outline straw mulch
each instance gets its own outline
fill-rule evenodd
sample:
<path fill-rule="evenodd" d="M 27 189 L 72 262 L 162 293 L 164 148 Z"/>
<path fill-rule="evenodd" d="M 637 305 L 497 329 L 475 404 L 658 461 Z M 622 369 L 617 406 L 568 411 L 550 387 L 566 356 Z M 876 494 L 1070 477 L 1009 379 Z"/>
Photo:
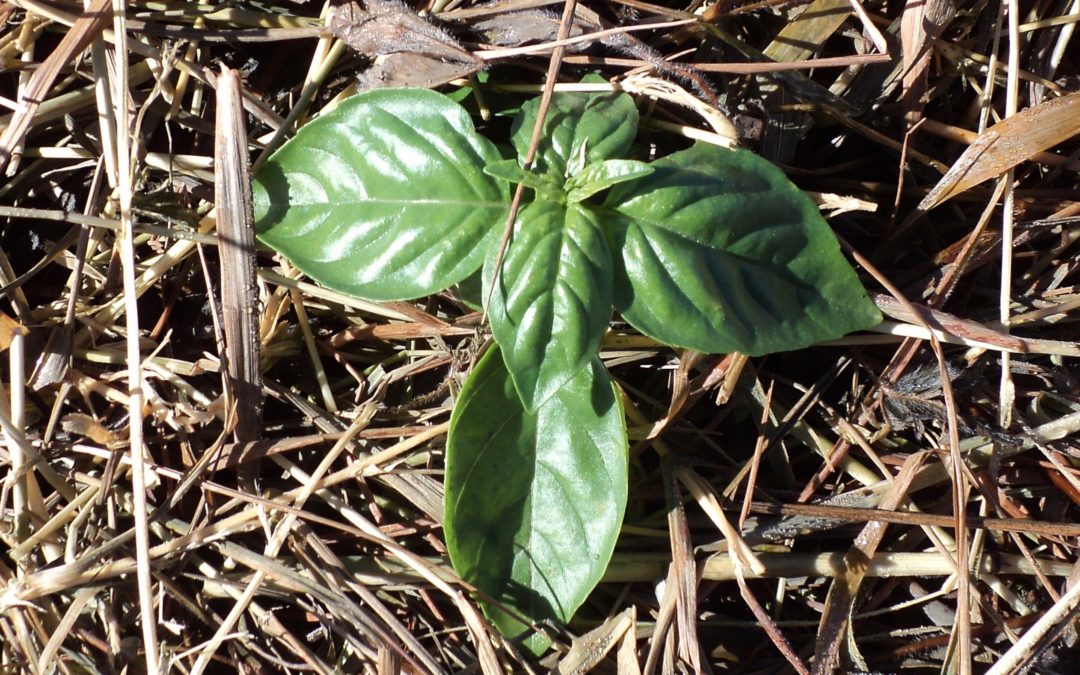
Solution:
<path fill-rule="evenodd" d="M 591 70 L 617 82 L 640 69 L 671 82 L 659 99 L 639 94 L 647 139 L 662 155 L 708 127 L 695 78 L 716 91 L 747 146 L 776 162 L 819 200 L 889 321 L 876 332 L 767 358 L 682 353 L 653 346 L 616 321 L 601 354 L 631 403 L 631 495 L 624 529 L 607 577 L 568 627 L 547 627 L 555 648 L 540 660 L 495 633 L 447 562 L 442 534 L 442 456 L 453 397 L 486 334 L 481 318 L 448 293 L 411 303 L 370 304 L 319 289 L 270 252 L 219 245 L 221 230 L 251 227 L 235 194 L 249 166 L 328 105 L 348 95 L 376 53 L 357 54 L 330 34 L 322 2 L 119 2 L 87 0 L 0 1 L 0 253 L 2 374 L 0 667 L 6 672 L 577 672 L 1017 672 L 1072 672 L 1076 640 L 1080 398 L 1077 337 L 1080 167 L 1077 2 L 868 2 L 840 0 L 708 4 L 696 24 L 634 33 L 645 48 L 589 43 L 566 54 L 560 77 L 572 83 Z M 549 51 L 483 60 L 482 93 L 504 107 L 540 91 Z M 684 18 L 699 5 L 588 1 L 607 28 Z M 470 55 L 486 41 L 467 5 L 452 2 L 430 7 Z M 723 519 L 738 527 L 748 553 L 732 557 Z M 503 141 L 506 122 L 496 118 L 482 128 Z M 666 69 L 652 53 L 695 67 Z M 236 277 L 254 259 L 256 277 Z M 408 54 L 428 48 L 404 39 Z"/>

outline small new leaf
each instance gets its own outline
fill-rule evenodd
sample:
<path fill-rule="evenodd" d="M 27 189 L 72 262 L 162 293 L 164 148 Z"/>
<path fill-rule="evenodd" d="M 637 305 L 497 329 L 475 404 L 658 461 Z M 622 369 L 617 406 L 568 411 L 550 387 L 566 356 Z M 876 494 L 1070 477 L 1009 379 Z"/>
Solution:
<path fill-rule="evenodd" d="M 649 164 L 633 160 L 611 159 L 586 165 L 580 173 L 574 174 L 566 181 L 565 188 L 568 202 L 575 203 L 583 201 L 596 193 L 609 188 L 617 184 L 642 178 L 652 173 L 654 169 Z"/>
<path fill-rule="evenodd" d="M 632 98 L 622 93 L 601 94 L 561 93 L 553 98 L 543 125 L 542 142 L 533 165 L 534 170 L 556 176 L 561 180 L 570 175 L 570 164 L 582 167 L 609 159 L 619 159 L 625 157 L 636 135 L 639 115 Z M 539 98 L 526 103 L 514 121 L 512 139 L 514 146 L 522 157 L 526 156 L 539 108 Z"/>
<path fill-rule="evenodd" d="M 554 179 L 548 174 L 540 174 L 521 167 L 516 159 L 508 159 L 491 163 L 484 167 L 484 172 L 488 175 L 512 184 L 521 184 L 537 193 L 538 198 L 561 202 L 565 200 L 562 184 Z"/>

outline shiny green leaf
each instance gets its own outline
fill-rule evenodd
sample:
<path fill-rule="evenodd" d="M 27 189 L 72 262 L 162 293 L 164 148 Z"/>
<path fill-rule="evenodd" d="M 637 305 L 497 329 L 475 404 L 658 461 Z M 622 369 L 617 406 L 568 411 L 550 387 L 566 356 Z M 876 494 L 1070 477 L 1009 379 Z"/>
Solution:
<path fill-rule="evenodd" d="M 258 238 L 326 287 L 375 301 L 423 297 L 458 282 L 479 268 L 490 243 L 506 216 L 509 193 L 507 185 L 483 173 L 484 165 L 501 159 L 493 143 L 476 133 L 466 110 L 439 93 L 418 89 L 391 89 L 368 92 L 348 99 L 332 111 L 306 125 L 266 162 L 255 177 L 253 190 Z"/>
<path fill-rule="evenodd" d="M 608 228 L 615 268 L 615 307 L 629 323 L 646 335 L 669 344 L 715 353 L 737 351 L 752 355 L 795 349 L 875 325 L 881 319 L 816 206 L 777 167 L 747 151 L 734 151 L 701 144 L 652 163 L 655 171 L 644 179 L 615 186 L 606 198 L 603 219 Z"/>
<path fill-rule="evenodd" d="M 602 363 L 595 357 L 534 413 L 524 411 L 498 349 L 493 347 L 480 361 L 464 385 L 453 413 L 446 451 L 444 532 L 451 560 L 457 573 L 489 596 L 533 621 L 568 621 L 601 578 L 609 562 L 622 521 L 627 497 L 627 440 L 622 411 Z M 496 606 L 484 604 L 485 612 L 504 635 L 518 636 L 526 626 Z M 528 642 L 533 649 L 543 649 L 544 642 L 535 636 Z"/>
<path fill-rule="evenodd" d="M 566 182 L 565 189 L 567 194 L 566 200 L 572 203 L 581 202 L 596 193 L 609 188 L 617 184 L 642 178 L 652 173 L 653 169 L 649 164 L 634 160 L 612 159 L 590 164 L 584 167 L 582 171 L 572 175 Z"/>
<path fill-rule="evenodd" d="M 638 112 L 632 99 L 624 93 L 599 94 L 563 93 L 553 95 L 550 107 L 544 121 L 540 146 L 532 168 L 538 172 L 564 178 L 571 174 L 568 167 L 573 163 L 578 168 L 609 159 L 620 159 L 626 156 L 637 132 Z M 512 141 L 520 156 L 526 156 L 539 108 L 539 99 L 533 99 L 524 105 L 521 112 L 514 120 Z"/>
<path fill-rule="evenodd" d="M 562 182 L 554 180 L 549 174 L 541 174 L 522 168 L 517 160 L 509 159 L 490 163 L 484 169 L 485 173 L 493 177 L 507 182 L 511 184 L 521 184 L 535 191 L 539 198 L 552 200 L 558 202 L 565 201 Z"/>
<path fill-rule="evenodd" d="M 495 258 L 489 257 L 485 270 L 484 289 L 493 288 L 488 310 L 492 331 L 526 409 L 532 412 L 594 358 L 611 315 L 612 291 L 612 262 L 604 233 L 591 210 L 575 204 L 563 205 L 549 201 L 537 201 L 525 205 L 520 211 L 496 283 L 492 286 Z"/>

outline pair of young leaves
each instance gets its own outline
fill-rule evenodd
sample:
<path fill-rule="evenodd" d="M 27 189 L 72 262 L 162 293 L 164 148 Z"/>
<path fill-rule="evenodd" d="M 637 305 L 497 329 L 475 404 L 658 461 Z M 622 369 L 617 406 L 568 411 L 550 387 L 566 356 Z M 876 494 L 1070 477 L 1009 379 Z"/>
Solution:
<path fill-rule="evenodd" d="M 456 405 L 447 446 L 445 533 L 452 561 L 462 577 L 529 620 L 569 619 L 602 576 L 612 552 L 627 500 L 627 441 L 620 405 L 596 353 L 614 307 L 631 326 L 664 343 L 704 351 L 756 354 L 795 349 L 876 324 L 880 318 L 814 205 L 775 167 L 750 153 L 700 144 L 648 164 L 626 159 L 637 131 L 638 112 L 625 94 L 557 94 L 548 113 L 537 159 L 528 171 L 475 131 L 467 111 L 440 94 L 424 90 L 382 90 L 356 96 L 300 130 L 256 175 L 254 194 L 260 239 L 325 286 L 369 300 L 400 300 L 424 296 L 483 274 L 483 289 L 490 288 L 513 181 L 532 188 L 533 198 L 521 208 L 490 299 L 489 317 L 496 344 L 470 374 Z M 538 100 L 525 103 L 515 121 L 512 142 L 519 156 L 525 155 L 538 108 Z M 490 604 L 486 612 L 505 634 L 520 634 L 525 624 Z"/>

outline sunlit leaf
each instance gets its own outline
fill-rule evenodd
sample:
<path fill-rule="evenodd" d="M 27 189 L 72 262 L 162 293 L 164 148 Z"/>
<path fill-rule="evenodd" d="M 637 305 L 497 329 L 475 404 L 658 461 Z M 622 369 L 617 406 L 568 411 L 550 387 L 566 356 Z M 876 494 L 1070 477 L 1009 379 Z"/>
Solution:
<path fill-rule="evenodd" d="M 600 579 L 610 559 L 623 516 L 627 494 L 627 441 L 622 411 L 603 366 L 596 357 L 532 414 L 524 410 L 498 348 L 492 348 L 479 362 L 463 388 L 453 414 L 446 452 L 445 531 L 450 557 L 458 574 L 494 599 L 534 621 L 568 621 Z M 485 612 L 504 635 L 519 636 L 527 626 L 499 608 L 485 603 Z M 529 645 L 541 650 L 545 643 L 534 636 Z"/>
<path fill-rule="evenodd" d="M 348 99 L 332 111 L 307 124 L 264 165 L 255 177 L 253 192 L 259 238 L 321 284 L 338 291 L 373 300 L 407 299 L 430 294 L 460 281 L 479 268 L 488 245 L 505 219 L 509 198 L 507 184 L 484 173 L 484 165 L 501 159 L 493 143 L 476 133 L 465 110 L 441 94 L 423 89 L 373 91 Z"/>
<path fill-rule="evenodd" d="M 655 172 L 640 180 L 614 186 L 605 203 L 604 221 L 608 225 L 615 268 L 615 307 L 639 331 L 665 343 L 712 353 L 736 351 L 751 355 L 796 349 L 877 324 L 881 317 L 840 250 L 837 240 L 809 198 L 797 188 L 774 165 L 747 151 L 736 151 L 700 144 L 652 163 Z"/>
<path fill-rule="evenodd" d="M 491 284 L 495 259 L 490 257 L 485 269 L 485 288 L 492 288 L 489 315 L 493 333 L 527 410 L 533 410 L 557 391 L 595 356 L 611 315 L 611 257 L 605 237 L 592 211 L 575 204 L 564 205 L 549 201 L 538 201 L 527 204 L 521 209 L 496 284 Z"/>

